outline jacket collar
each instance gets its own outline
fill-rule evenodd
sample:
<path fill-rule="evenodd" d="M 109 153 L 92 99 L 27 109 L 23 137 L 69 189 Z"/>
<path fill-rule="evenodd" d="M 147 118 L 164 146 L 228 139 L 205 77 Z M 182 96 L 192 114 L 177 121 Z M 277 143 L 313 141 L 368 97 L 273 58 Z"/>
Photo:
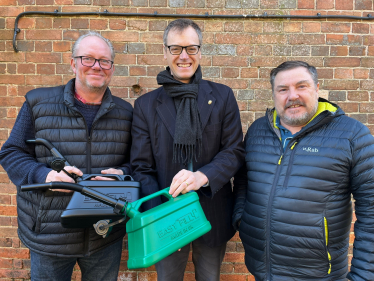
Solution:
<path fill-rule="evenodd" d="M 175 129 L 176 115 L 176 111 L 174 101 L 164 90 L 162 86 L 157 99 L 159 103 L 156 110 L 172 137 L 174 137 Z M 199 90 L 197 98 L 197 103 L 203 132 L 208 121 L 215 104 L 216 100 L 212 94 L 212 89 L 209 85 L 206 80 L 201 80 L 199 86 Z"/>
<path fill-rule="evenodd" d="M 109 111 L 116 105 L 113 101 L 110 89 L 108 87 L 105 92 L 102 101 L 100 108 L 96 115 L 94 122 Z M 64 91 L 64 104 L 75 111 L 78 111 L 74 104 L 75 82 L 75 78 L 72 78 L 66 85 Z"/>

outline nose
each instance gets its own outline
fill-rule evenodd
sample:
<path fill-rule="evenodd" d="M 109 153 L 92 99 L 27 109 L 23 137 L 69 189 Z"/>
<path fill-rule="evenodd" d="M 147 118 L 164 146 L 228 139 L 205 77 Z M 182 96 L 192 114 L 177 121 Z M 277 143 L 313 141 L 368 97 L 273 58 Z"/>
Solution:
<path fill-rule="evenodd" d="M 291 87 L 289 88 L 289 92 L 288 99 L 291 100 L 297 100 L 299 97 L 298 91 L 293 87 Z"/>
<path fill-rule="evenodd" d="M 189 55 L 187 53 L 185 47 L 183 50 L 182 48 L 182 54 L 181 52 L 180 56 L 181 59 L 185 59 L 189 58 Z"/>
<path fill-rule="evenodd" d="M 100 65 L 98 60 L 96 60 L 94 64 L 91 68 L 97 69 L 101 69 Z"/>

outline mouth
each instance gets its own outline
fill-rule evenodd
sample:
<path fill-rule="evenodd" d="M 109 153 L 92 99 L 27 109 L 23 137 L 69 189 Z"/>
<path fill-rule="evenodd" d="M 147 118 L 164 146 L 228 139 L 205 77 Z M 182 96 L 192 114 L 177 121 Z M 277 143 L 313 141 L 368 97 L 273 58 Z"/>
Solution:
<path fill-rule="evenodd" d="M 187 68 L 192 66 L 192 63 L 180 63 L 176 65 L 180 68 Z"/>
<path fill-rule="evenodd" d="M 300 105 L 292 105 L 286 108 L 292 108 L 290 109 L 294 108 L 298 108 L 302 106 Z"/>

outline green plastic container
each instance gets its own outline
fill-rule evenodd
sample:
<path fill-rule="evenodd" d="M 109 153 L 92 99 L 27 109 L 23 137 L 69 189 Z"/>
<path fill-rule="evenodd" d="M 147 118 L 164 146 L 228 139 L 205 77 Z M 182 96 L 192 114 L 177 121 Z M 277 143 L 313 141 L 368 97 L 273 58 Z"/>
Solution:
<path fill-rule="evenodd" d="M 128 205 L 126 212 L 130 219 L 126 225 L 128 236 L 128 251 L 129 255 L 128 264 L 129 269 L 143 268 L 151 266 L 204 234 L 211 230 L 211 225 L 207 220 L 200 204 L 198 195 L 194 192 L 187 193 L 174 198 L 168 193 L 169 187 L 160 191 L 138 200 Z M 161 195 L 165 196 L 170 200 L 162 204 L 145 212 L 138 211 L 142 203 Z"/>

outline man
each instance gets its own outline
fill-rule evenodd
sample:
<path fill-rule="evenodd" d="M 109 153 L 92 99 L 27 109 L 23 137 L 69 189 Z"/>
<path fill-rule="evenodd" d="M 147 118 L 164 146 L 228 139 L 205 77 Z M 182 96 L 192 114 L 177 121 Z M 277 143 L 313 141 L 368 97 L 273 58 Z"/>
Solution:
<path fill-rule="evenodd" d="M 157 80 L 161 87 L 137 99 L 134 106 L 134 120 L 132 128 L 133 145 L 131 151 L 131 159 L 134 179 L 141 183 L 143 197 L 170 186 L 170 194 L 174 197 L 181 193 L 196 191 L 205 214 L 212 226 L 212 230 L 192 243 L 196 280 L 219 280 L 220 268 L 225 252 L 227 241 L 236 233 L 231 224 L 231 217 L 233 205 L 233 194 L 230 179 L 244 162 L 243 154 L 241 125 L 238 107 L 232 91 L 229 87 L 201 79 L 202 77 L 200 66 L 202 37 L 201 31 L 197 24 L 187 19 L 179 19 L 170 23 L 164 33 L 164 57 L 168 64 L 167 69 L 158 74 Z M 188 245 L 156 264 L 158 280 L 182 280 L 189 253 L 190 245 Z M 158 197 L 144 203 L 143 208 L 147 210 L 162 203 L 166 198 Z"/>
<path fill-rule="evenodd" d="M 287 61 L 271 71 L 270 77 L 275 108 L 267 111 L 265 116 L 255 121 L 248 130 L 245 140 L 246 154 L 245 172 L 235 177 L 235 184 L 240 187 L 237 198 L 233 220 L 235 227 L 240 224 L 239 233 L 245 249 L 245 262 L 248 269 L 258 281 L 299 280 L 337 281 L 344 280 L 374 280 L 374 155 L 374 140 L 367 127 L 355 120 L 344 115 L 343 111 L 337 105 L 318 97 L 319 84 L 316 69 L 303 61 Z M 354 198 L 357 221 L 355 225 L 355 238 L 351 271 L 347 277 L 349 236 L 352 218 L 351 193 Z"/>
<path fill-rule="evenodd" d="M 71 64 L 76 77 L 63 86 L 36 89 L 26 93 L 26 100 L 21 109 L 9 138 L 3 146 L 0 155 L 0 162 L 17 188 L 18 233 L 21 240 L 31 251 L 31 280 L 70 280 L 74 266 L 78 261 L 82 274 L 82 280 L 117 280 L 122 248 L 122 241 L 126 229 L 119 229 L 104 239 L 92 229 L 63 229 L 60 223 L 60 216 L 70 200 L 72 193 L 61 190 L 49 190 L 45 192 L 20 192 L 20 185 L 57 181 L 74 182 L 66 173 L 51 170 L 47 163 L 53 157 L 45 147 L 28 144 L 24 141 L 29 139 L 42 138 L 49 140 L 74 167 L 69 166 L 65 167 L 66 171 L 80 176 L 84 173 L 123 174 L 130 174 L 129 155 L 131 140 L 132 105 L 112 95 L 108 87 L 114 71 L 114 50 L 111 42 L 95 32 L 89 32 L 78 39 L 73 46 Z M 97 180 L 105 178 L 98 176 Z"/>

